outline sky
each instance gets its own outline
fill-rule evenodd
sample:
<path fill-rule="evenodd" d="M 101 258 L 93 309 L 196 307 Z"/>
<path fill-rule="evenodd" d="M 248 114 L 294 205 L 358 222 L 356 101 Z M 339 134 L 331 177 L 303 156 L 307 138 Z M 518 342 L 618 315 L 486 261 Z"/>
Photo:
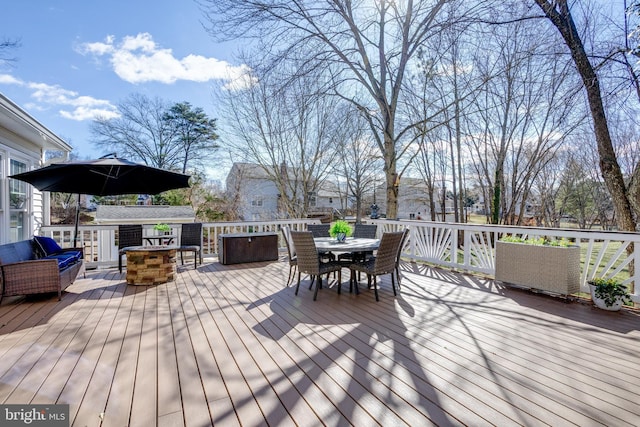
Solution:
<path fill-rule="evenodd" d="M 194 0 L 117 0 L 101 1 L 79 0 L 26 0 L 22 1 L 3 1 L 3 15 L 0 39 L 19 40 L 20 46 L 7 52 L 16 62 L 0 65 L 0 91 L 44 125 L 71 145 L 79 158 L 95 158 L 105 154 L 91 143 L 90 123 L 96 115 L 111 117 L 117 115 L 117 105 L 134 92 L 174 103 L 186 101 L 202 109 L 211 118 L 216 118 L 216 102 L 212 89 L 216 87 L 234 88 L 246 67 L 233 59 L 237 45 L 215 42 L 202 25 L 204 17 Z M 223 178 L 226 172 L 213 167 L 211 171 L 212 178 Z"/>

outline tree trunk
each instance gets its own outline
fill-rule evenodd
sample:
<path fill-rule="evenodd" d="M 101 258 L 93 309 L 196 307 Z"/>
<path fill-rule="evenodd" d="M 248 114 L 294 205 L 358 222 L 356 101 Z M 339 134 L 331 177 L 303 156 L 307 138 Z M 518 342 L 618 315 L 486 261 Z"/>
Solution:
<path fill-rule="evenodd" d="M 501 203 L 501 186 L 502 174 L 500 168 L 497 168 L 495 172 L 492 195 L 491 204 L 491 224 L 499 224 L 500 217 Z"/>
<path fill-rule="evenodd" d="M 593 67 L 590 62 L 579 34 L 576 28 L 566 0 L 557 0 L 552 2 L 545 0 L 535 0 L 548 18 L 558 29 L 570 51 L 573 60 L 584 84 L 594 127 L 595 135 L 599 157 L 599 162 L 601 173 L 612 199 L 617 221 L 618 229 L 622 231 L 635 231 L 636 226 L 622 173 L 612 143 L 602 99 L 598 78 Z"/>
<path fill-rule="evenodd" d="M 397 173 L 395 141 L 391 133 L 385 132 L 384 138 L 385 150 L 384 149 L 386 181 L 387 185 L 386 193 L 387 199 L 386 218 L 391 219 L 398 219 L 398 191 L 400 183 L 400 177 Z M 392 124 L 388 124 L 389 127 Z"/>

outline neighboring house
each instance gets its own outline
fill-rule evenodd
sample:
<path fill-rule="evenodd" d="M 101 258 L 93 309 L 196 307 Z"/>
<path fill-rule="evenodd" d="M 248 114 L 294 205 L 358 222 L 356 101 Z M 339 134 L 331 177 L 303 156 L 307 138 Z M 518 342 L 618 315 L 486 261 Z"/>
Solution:
<path fill-rule="evenodd" d="M 245 220 L 268 220 L 284 218 L 287 213 L 280 206 L 279 200 L 281 196 L 276 185 L 265 170 L 260 165 L 248 163 L 234 163 L 226 179 L 226 190 L 230 200 L 234 200 L 238 215 Z M 345 198 L 340 193 L 338 186 L 333 183 L 324 183 L 318 191 L 309 195 L 310 200 L 309 213 L 327 213 L 335 210 L 342 210 L 345 204 Z M 287 173 L 285 169 L 282 173 Z"/>
<path fill-rule="evenodd" d="M 427 187 L 423 179 L 404 177 L 399 181 L 398 194 L 398 219 L 416 219 L 427 220 L 431 219 L 430 208 L 430 200 Z M 386 188 L 382 185 L 376 189 L 376 202 L 379 208 L 378 212 L 381 214 L 386 214 Z M 453 213 L 453 201 L 448 198 L 445 201 L 445 213 Z M 435 209 L 437 214 L 441 216 L 442 205 L 440 201 L 436 199 Z M 442 189 L 436 189 L 436 197 L 442 194 Z"/>
<path fill-rule="evenodd" d="M 339 185 L 333 182 L 325 181 L 322 184 L 316 194 L 312 195 L 310 206 L 309 213 L 312 215 L 325 215 L 330 213 L 343 215 L 347 207 L 345 192 L 340 189 Z"/>
<path fill-rule="evenodd" d="M 11 175 L 39 168 L 44 165 L 45 156 L 47 151 L 63 152 L 66 156 L 73 149 L 67 143 L 6 97 L 0 93 L 0 176 L 1 180 L 0 195 L 0 244 L 27 239 L 36 234 L 41 226 L 50 223 L 50 215 L 49 194 L 41 192 L 25 182 L 7 178 Z"/>
<path fill-rule="evenodd" d="M 97 205 L 95 224 L 106 225 L 133 224 L 186 223 L 195 221 L 195 212 L 191 206 L 178 206 L 156 205 L 149 206 L 141 205 Z"/>
<path fill-rule="evenodd" d="M 279 192 L 274 182 L 270 179 L 268 173 L 258 165 L 247 163 L 234 163 L 226 179 L 226 190 L 230 200 L 233 200 L 238 216 L 245 220 L 267 220 L 280 218 L 279 207 Z"/>

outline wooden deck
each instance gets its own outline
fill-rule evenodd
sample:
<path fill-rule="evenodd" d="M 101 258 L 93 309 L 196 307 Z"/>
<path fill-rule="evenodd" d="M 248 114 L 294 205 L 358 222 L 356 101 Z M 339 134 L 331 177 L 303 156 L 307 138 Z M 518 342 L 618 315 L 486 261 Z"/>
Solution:
<path fill-rule="evenodd" d="M 493 281 L 405 263 L 402 292 L 394 299 L 388 277 L 383 278 L 379 304 L 365 285 L 359 297 L 348 292 L 348 285 L 339 296 L 334 288 L 321 290 L 315 303 L 305 280 L 297 297 L 293 287 L 284 287 L 289 267 L 285 261 L 225 266 L 211 261 L 196 270 L 180 268 L 176 281 L 156 286 L 128 286 L 117 270 L 92 271 L 74 283 L 58 302 L 55 297 L 37 300 L 5 299 L 0 307 L 0 403 L 69 403 L 72 426 L 123 426 L 290 425 L 423 426 L 427 425 L 636 426 L 640 424 L 640 312 L 609 313 L 578 302 L 572 303 L 496 285 Z"/>

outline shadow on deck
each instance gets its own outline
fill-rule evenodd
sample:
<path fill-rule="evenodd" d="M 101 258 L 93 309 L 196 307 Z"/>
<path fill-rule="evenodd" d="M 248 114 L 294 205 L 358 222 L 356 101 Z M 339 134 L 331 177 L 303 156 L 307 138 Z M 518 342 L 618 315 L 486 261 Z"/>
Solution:
<path fill-rule="evenodd" d="M 282 262 L 228 265 L 211 262 L 195 269 L 180 267 L 177 281 L 155 286 L 127 286 L 122 275 L 113 270 L 93 271 L 70 287 L 61 299 L 5 299 L 0 309 L 0 403 L 69 403 L 72 425 L 324 425 L 610 425 L 638 425 L 640 389 L 639 373 L 640 317 L 637 311 L 605 312 L 579 302 L 573 303 L 496 284 L 493 280 L 436 269 L 420 264 L 403 263 L 402 291 L 394 298 L 388 276 L 382 279 L 379 304 L 364 284 L 359 295 L 349 294 L 347 284 L 339 296 L 334 286 L 322 289 L 314 303 L 307 278 L 295 297 L 293 287 L 285 287 L 289 264 Z"/>

